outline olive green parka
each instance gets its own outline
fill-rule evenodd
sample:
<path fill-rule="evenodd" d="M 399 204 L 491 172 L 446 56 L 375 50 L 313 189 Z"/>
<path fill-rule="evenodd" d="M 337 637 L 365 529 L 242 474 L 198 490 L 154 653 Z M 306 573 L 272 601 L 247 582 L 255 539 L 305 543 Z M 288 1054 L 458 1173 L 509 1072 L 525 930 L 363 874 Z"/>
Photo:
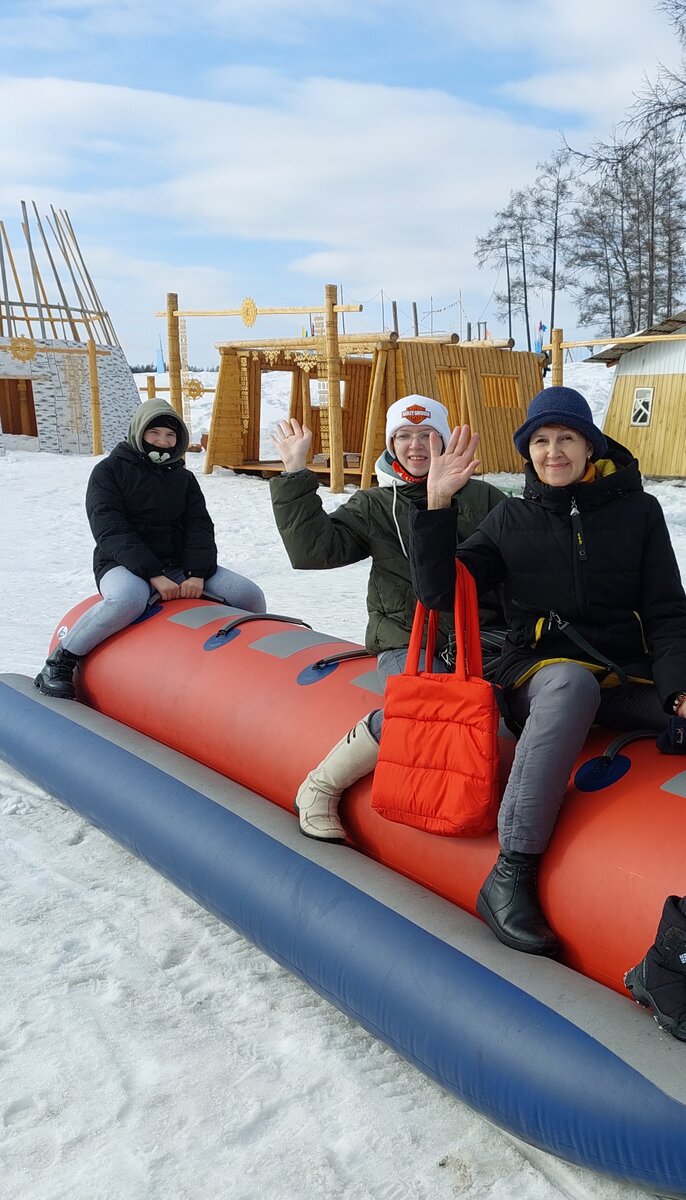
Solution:
<path fill-rule="evenodd" d="M 367 594 L 368 622 L 364 645 L 373 654 L 408 646 L 416 602 L 411 582 L 407 551 L 409 542 L 408 515 L 412 503 L 426 504 L 426 483 L 404 483 L 392 475 L 390 455 L 383 454 L 375 466 L 382 487 L 357 491 L 333 513 L 326 514 L 318 494 L 318 475 L 307 469 L 274 477 L 270 481 L 271 498 L 276 523 L 293 568 L 304 570 L 323 570 L 349 565 L 369 557 L 372 561 Z M 452 502 L 458 510 L 457 537 L 459 542 L 474 532 L 486 514 L 505 498 L 498 489 L 487 483 L 471 479 Z M 480 598 L 481 627 L 503 627 L 504 621 L 499 598 L 492 592 Z M 437 649 L 445 645 L 453 624 L 449 617 L 441 616 Z"/>

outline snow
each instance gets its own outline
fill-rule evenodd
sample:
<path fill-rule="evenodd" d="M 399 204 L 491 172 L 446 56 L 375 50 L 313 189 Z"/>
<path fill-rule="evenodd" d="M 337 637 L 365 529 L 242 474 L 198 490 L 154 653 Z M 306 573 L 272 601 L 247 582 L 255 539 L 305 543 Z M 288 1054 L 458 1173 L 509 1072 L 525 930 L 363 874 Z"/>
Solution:
<path fill-rule="evenodd" d="M 2 1004 L 0 1008 L 0 1156 L 3 1200 L 203 1200 L 208 1195 L 234 1200 L 330 1198 L 349 1200 L 532 1200 L 639 1200 L 642 1192 L 556 1160 L 515 1141 L 468 1110 L 146 866 L 0 762 Z M 11 444 L 0 463 L 4 601 L 0 640 L 0 671 L 33 674 L 43 662 L 51 632 L 74 603 L 93 592 L 90 537 L 82 501 L 94 459 L 37 454 L 27 446 Z M 202 455 L 189 455 L 215 519 L 221 562 L 254 577 L 266 592 L 269 607 L 359 642 L 365 626 L 366 564 L 323 573 L 292 571 L 273 524 L 266 482 L 222 470 L 202 476 Z M 649 484 L 665 508 L 682 570 L 686 564 L 686 494 L 678 484 Z M 612 373 L 596 364 L 569 366 L 565 381 L 583 391 L 600 419 L 609 395 Z M 265 429 L 287 411 L 287 376 L 266 378 Z M 211 397 L 205 396 L 192 408 L 195 437 L 209 424 Z M 328 511 L 347 500 L 322 492 Z M 517 489 L 522 477 L 510 476 L 494 480 Z"/>

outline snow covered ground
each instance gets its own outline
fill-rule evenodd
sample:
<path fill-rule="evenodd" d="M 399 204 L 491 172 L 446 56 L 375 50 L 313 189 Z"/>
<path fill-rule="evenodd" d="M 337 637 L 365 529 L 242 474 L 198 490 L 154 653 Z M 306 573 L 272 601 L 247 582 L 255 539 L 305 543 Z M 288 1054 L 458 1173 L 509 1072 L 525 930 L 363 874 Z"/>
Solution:
<path fill-rule="evenodd" d="M 642 1192 L 559 1162 L 505 1136 L 424 1077 L 155 873 L 0 762 L 0 962 L 0 1194 L 4 1200 L 258 1200 L 455 1200 L 638 1200 Z M 91 540 L 82 502 L 93 459 L 40 455 L 15 442 L 0 461 L 3 618 L 0 627 L 0 671 L 34 674 L 42 663 L 53 628 L 78 599 L 92 593 Z M 266 482 L 220 470 L 199 478 L 217 529 L 221 562 L 255 577 L 265 591 L 270 608 L 357 641 L 364 633 L 367 566 L 363 563 L 334 573 L 292 572 L 272 521 Z M 649 485 L 664 506 L 682 569 L 686 576 L 686 491 L 676 484 Z M 599 420 L 609 397 L 612 372 L 591 364 L 568 367 L 565 381 L 585 392 Z M 266 380 L 265 420 L 273 421 L 287 412 L 286 376 L 273 375 Z M 192 409 L 195 437 L 210 420 L 207 396 Z M 329 511 L 347 500 L 324 492 Z M 202 456 L 188 456 L 189 467 L 202 472 Z M 521 477 L 500 478 L 501 483 L 518 487 Z"/>

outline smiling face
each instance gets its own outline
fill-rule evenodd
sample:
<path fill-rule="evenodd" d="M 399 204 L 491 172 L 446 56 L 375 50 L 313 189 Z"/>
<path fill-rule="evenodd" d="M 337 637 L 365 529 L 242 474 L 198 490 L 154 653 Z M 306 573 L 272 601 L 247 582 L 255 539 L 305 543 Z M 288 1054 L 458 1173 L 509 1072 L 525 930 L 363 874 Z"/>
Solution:
<path fill-rule="evenodd" d="M 176 431 L 168 427 L 152 425 L 145 429 L 143 436 L 143 443 L 162 451 L 168 451 L 175 447 L 177 439 Z"/>
<path fill-rule="evenodd" d="M 541 427 L 534 432 L 529 442 L 529 454 L 534 468 L 539 479 L 550 486 L 559 487 L 569 486 L 579 481 L 585 474 L 592 451 L 592 444 L 578 431 L 562 426 L 550 425 Z"/>
<path fill-rule="evenodd" d="M 394 435 L 392 441 L 394 453 L 403 468 L 412 476 L 421 478 L 427 475 L 431 464 L 430 439 L 430 434 L 437 431 L 424 424 L 420 427 L 406 425 L 400 426 Z"/>

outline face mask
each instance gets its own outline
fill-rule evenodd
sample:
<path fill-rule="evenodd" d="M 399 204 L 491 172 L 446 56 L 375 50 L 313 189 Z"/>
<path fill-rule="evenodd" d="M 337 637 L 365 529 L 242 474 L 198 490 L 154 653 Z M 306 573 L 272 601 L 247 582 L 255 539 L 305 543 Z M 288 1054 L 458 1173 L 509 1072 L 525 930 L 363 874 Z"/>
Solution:
<path fill-rule="evenodd" d="M 152 462 L 157 463 L 163 463 L 170 460 L 171 456 L 168 452 L 155 449 L 151 449 L 147 451 L 147 455 Z"/>

